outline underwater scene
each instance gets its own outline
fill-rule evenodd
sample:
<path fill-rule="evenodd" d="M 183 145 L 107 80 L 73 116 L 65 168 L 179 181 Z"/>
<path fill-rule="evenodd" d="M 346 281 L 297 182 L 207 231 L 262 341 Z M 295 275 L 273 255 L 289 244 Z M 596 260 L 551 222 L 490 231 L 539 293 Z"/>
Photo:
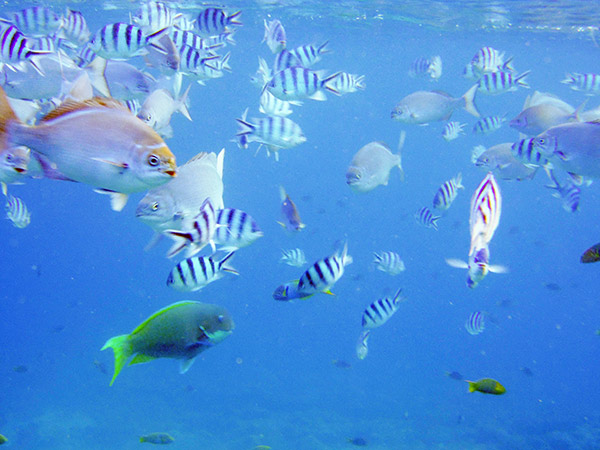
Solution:
<path fill-rule="evenodd" d="M 0 8 L 0 178 L 5 215 L 0 222 L 0 363 L 0 446 L 27 450 L 172 448 L 217 450 L 472 449 L 600 449 L 600 390 L 596 385 L 600 336 L 598 212 L 600 208 L 600 49 L 598 2 L 320 1 L 161 2 L 137 1 L 4 2 Z"/>

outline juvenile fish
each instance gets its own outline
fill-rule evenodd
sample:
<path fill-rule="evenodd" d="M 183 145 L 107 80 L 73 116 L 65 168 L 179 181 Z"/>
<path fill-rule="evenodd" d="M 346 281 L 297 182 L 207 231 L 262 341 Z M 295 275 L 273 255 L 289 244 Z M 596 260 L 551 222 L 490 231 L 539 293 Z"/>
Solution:
<path fill-rule="evenodd" d="M 31 221 L 31 215 L 25 204 L 22 200 L 7 193 L 7 187 L 5 183 L 2 183 L 2 192 L 6 198 L 5 211 L 6 209 L 6 216 L 12 223 L 15 227 L 21 229 L 27 227 Z"/>
<path fill-rule="evenodd" d="M 465 327 L 468 333 L 472 335 L 477 335 L 483 332 L 485 328 L 485 324 L 484 313 L 478 311 L 475 312 L 471 313 L 465 324 Z"/>
<path fill-rule="evenodd" d="M 282 186 L 280 186 L 281 212 L 283 222 L 277 222 L 288 231 L 299 231 L 305 227 L 305 224 L 302 223 L 299 213 L 296 206 Z"/>

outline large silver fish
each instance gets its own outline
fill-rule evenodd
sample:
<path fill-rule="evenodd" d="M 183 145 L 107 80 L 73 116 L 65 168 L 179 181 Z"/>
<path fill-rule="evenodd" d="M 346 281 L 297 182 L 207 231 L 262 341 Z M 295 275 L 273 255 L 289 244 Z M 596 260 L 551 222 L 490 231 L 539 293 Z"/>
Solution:
<path fill-rule="evenodd" d="M 477 85 L 473 85 L 462 97 L 454 98 L 444 92 L 436 91 L 417 91 L 407 96 L 399 102 L 393 110 L 391 114 L 392 119 L 396 120 L 403 123 L 414 124 L 427 124 L 432 122 L 449 120 L 453 112 L 459 108 L 463 108 L 469 113 L 476 117 L 481 117 L 474 103 L 474 99 L 477 89 Z"/>
<path fill-rule="evenodd" d="M 492 171 L 499 179 L 508 180 L 525 180 L 532 179 L 537 171 L 537 167 L 530 167 L 524 164 L 513 156 L 511 149 L 513 143 L 502 143 L 486 149 L 482 146 L 478 146 L 473 149 L 473 163 L 477 166 L 482 168 L 488 171 Z"/>
<path fill-rule="evenodd" d="M 568 123 L 556 126 L 545 131 L 534 139 L 534 148 L 547 158 L 569 173 L 594 178 L 600 178 L 600 121 L 594 122 Z"/>
<path fill-rule="evenodd" d="M 170 229 L 187 229 L 192 223 L 205 199 L 210 198 L 216 210 L 224 208 L 223 197 L 223 164 L 225 151 L 224 149 L 217 155 L 213 153 L 200 153 L 178 168 L 178 176 L 168 183 L 149 191 L 138 204 L 136 211 L 136 217 L 149 226 L 157 233 L 154 240 L 157 240 L 164 231 Z M 150 243 L 151 247 L 155 242 Z"/>
<path fill-rule="evenodd" d="M 23 145 L 36 152 L 47 176 L 51 178 L 71 180 L 84 183 L 111 195 L 112 209 L 119 211 L 125 206 L 128 194 L 147 190 L 165 183 L 176 175 L 175 157 L 159 135 L 118 102 L 112 99 L 95 98 L 85 102 L 67 102 L 44 117 L 38 125 L 31 127 L 20 123 L 9 105 L 5 92 L 0 87 L 0 129 L 6 134 L 1 137 L 10 145 Z"/>
<path fill-rule="evenodd" d="M 372 142 L 362 147 L 354 156 L 346 173 L 346 182 L 351 189 L 356 192 L 368 192 L 380 185 L 387 185 L 391 169 L 398 166 L 402 179 L 404 179 L 404 174 L 402 165 L 401 151 L 406 133 L 402 132 L 399 145 L 399 149 L 397 154 L 393 154 L 387 145 L 382 142 Z"/>

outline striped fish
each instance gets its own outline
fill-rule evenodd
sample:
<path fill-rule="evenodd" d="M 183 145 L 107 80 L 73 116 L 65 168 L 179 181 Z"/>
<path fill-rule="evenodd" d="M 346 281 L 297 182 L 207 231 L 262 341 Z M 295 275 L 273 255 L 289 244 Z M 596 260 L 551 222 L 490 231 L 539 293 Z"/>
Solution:
<path fill-rule="evenodd" d="M 42 6 L 35 6 L 26 8 L 14 14 L 10 17 L 11 22 L 22 32 L 30 36 L 39 36 L 49 34 L 58 30 L 62 24 L 62 18 L 49 8 Z"/>
<path fill-rule="evenodd" d="M 545 187 L 555 190 L 553 196 L 562 200 L 562 205 L 564 210 L 572 213 L 577 211 L 579 206 L 581 191 L 569 178 L 564 185 L 561 185 L 556 178 L 552 170 L 548 170 L 548 174 L 553 184 L 547 185 Z"/>
<path fill-rule="evenodd" d="M 202 73 L 203 66 L 210 64 L 217 60 L 219 56 L 205 49 L 199 49 L 183 43 L 179 48 L 180 54 L 180 70 L 184 73 L 193 74 Z M 212 67 L 216 69 L 216 64 Z"/>
<path fill-rule="evenodd" d="M 31 42 L 14 26 L 6 23 L 0 22 L 0 56 L 1 62 L 0 66 L 6 65 L 10 67 L 15 63 L 19 63 L 23 61 L 28 61 L 32 66 L 40 75 L 44 76 L 44 74 L 31 57 L 38 54 L 45 54 L 49 52 L 35 50 L 31 49 Z"/>
<path fill-rule="evenodd" d="M 502 208 L 502 198 L 500 189 L 494 177 L 492 172 L 489 172 L 477 188 L 474 193 L 471 200 L 470 217 L 469 221 L 470 225 L 471 245 L 469 254 L 472 254 L 474 249 L 477 245 L 481 247 L 479 239 L 481 237 L 485 246 L 490 242 L 499 224 Z"/>
<path fill-rule="evenodd" d="M 410 67 L 408 72 L 409 76 L 414 78 L 423 76 L 428 75 L 428 72 L 431 65 L 431 59 L 423 57 L 417 57 L 412 63 Z"/>
<path fill-rule="evenodd" d="M 292 104 L 298 105 L 301 102 L 289 102 L 280 100 L 269 92 L 265 90 L 261 95 L 260 102 L 259 111 L 264 114 L 270 116 L 278 116 L 285 117 L 289 115 L 293 112 L 290 106 Z"/>
<path fill-rule="evenodd" d="M 131 18 L 132 22 L 143 30 L 147 34 L 151 34 L 166 28 L 172 27 L 178 20 L 181 15 L 164 3 L 150 0 L 145 2 L 141 3 L 138 13 Z"/>
<path fill-rule="evenodd" d="M 177 19 L 175 22 L 175 26 L 180 30 L 185 31 L 192 31 L 196 29 L 196 19 L 191 17 L 189 14 L 181 14 Z"/>
<path fill-rule="evenodd" d="M 366 76 L 362 75 L 361 76 L 344 72 L 338 72 L 335 76 L 331 77 L 326 83 L 325 88 L 337 95 L 341 95 L 355 92 L 359 90 L 365 90 L 364 77 Z"/>
<path fill-rule="evenodd" d="M 437 222 L 440 218 L 439 216 L 434 216 L 430 210 L 426 207 L 422 207 L 415 215 L 415 220 L 420 224 L 427 228 L 432 228 L 437 231 L 438 227 Z"/>
<path fill-rule="evenodd" d="M 228 16 L 226 14 L 222 9 L 210 7 L 212 8 L 207 8 L 200 12 L 196 21 L 196 27 L 200 35 L 213 36 L 227 31 L 227 27 L 231 25 L 242 25 L 242 23 L 237 20 L 242 11 L 238 11 Z"/>
<path fill-rule="evenodd" d="M 309 45 L 304 45 L 291 50 L 289 52 L 299 60 L 302 67 L 306 68 L 310 67 L 322 59 L 322 55 L 329 52 L 329 51 L 326 47 L 328 43 L 328 40 L 319 46 Z"/>
<path fill-rule="evenodd" d="M 273 69 L 273 73 L 276 73 L 286 69 L 292 67 L 302 66 L 302 64 L 298 57 L 293 54 L 289 51 L 283 48 L 276 56 Z"/>
<path fill-rule="evenodd" d="M 67 8 L 66 15 L 63 22 L 63 25 L 60 30 L 61 36 L 75 43 L 82 44 L 86 43 L 90 38 L 91 34 L 86 21 L 81 12 Z"/>
<path fill-rule="evenodd" d="M 6 198 L 5 211 L 6 209 L 6 216 L 12 223 L 15 227 L 21 229 L 26 227 L 30 224 L 31 216 L 25 204 L 22 200 L 7 193 L 7 187 L 5 183 L 2 183 L 2 191 Z"/>
<path fill-rule="evenodd" d="M 337 252 L 316 262 L 308 269 L 303 273 L 298 282 L 297 291 L 301 298 L 307 298 L 319 292 L 333 295 L 330 290 L 333 286 L 343 275 L 345 266 L 352 263 L 352 257 L 347 254 L 347 244 L 346 242 L 341 253 Z"/>
<path fill-rule="evenodd" d="M 362 317 L 362 325 L 363 329 L 372 329 L 381 326 L 387 322 L 398 309 L 400 303 L 406 299 L 401 296 L 402 289 L 399 289 L 391 300 L 387 297 L 377 300 L 364 310 Z"/>
<path fill-rule="evenodd" d="M 234 46 L 236 43 L 233 37 L 234 35 L 234 31 L 228 31 L 216 35 L 207 37 L 205 38 L 208 46 L 212 48 L 218 48 L 223 47 L 229 44 Z"/>
<path fill-rule="evenodd" d="M 359 360 L 364 360 L 368 354 L 368 339 L 370 335 L 370 330 L 363 330 L 360 334 L 357 342 L 356 349 L 356 354 Z"/>
<path fill-rule="evenodd" d="M 266 84 L 262 91 L 267 90 L 280 100 L 287 101 L 301 100 L 307 98 L 322 101 L 326 99 L 322 89 L 326 89 L 339 95 L 335 90 L 335 88 L 327 83 L 339 74 L 336 73 L 321 80 L 318 72 L 302 67 L 294 66 L 296 67 L 290 67 L 274 74 L 273 78 Z"/>
<path fill-rule="evenodd" d="M 229 252 L 223 259 L 216 261 L 211 257 L 199 257 L 197 256 L 186 259 L 176 265 L 169 274 L 166 284 L 174 289 L 187 292 L 200 290 L 210 283 L 223 277 L 223 272 L 239 275 L 237 271 L 227 264 L 229 259 L 234 255 L 234 252 Z"/>
<path fill-rule="evenodd" d="M 206 244 L 210 243 L 213 251 L 215 251 L 214 236 L 217 227 L 216 222 L 216 216 L 214 208 L 209 197 L 202 204 L 198 215 L 194 219 L 191 230 L 166 230 L 163 232 L 176 241 L 167 254 L 168 259 L 176 255 L 187 246 L 188 248 L 188 257 L 192 256 L 202 249 Z"/>
<path fill-rule="evenodd" d="M 484 93 L 494 95 L 517 90 L 519 86 L 526 88 L 531 87 L 523 80 L 531 71 L 527 71 L 517 76 L 510 72 L 493 72 L 484 74 L 480 79 L 478 83 L 478 90 Z"/>
<path fill-rule="evenodd" d="M 472 67 L 473 72 L 476 76 L 480 76 L 486 73 L 491 73 L 501 71 L 501 70 L 512 71 L 512 67 L 509 65 L 505 65 L 511 60 L 509 59 L 505 64 L 504 57 L 504 52 L 501 52 L 491 47 L 487 46 L 479 49 L 473 57 L 470 63 Z"/>
<path fill-rule="evenodd" d="M 442 61 L 440 56 L 435 56 L 433 57 L 432 58 L 431 63 L 428 69 L 428 73 L 431 79 L 431 80 L 438 81 L 442 74 Z"/>
<path fill-rule="evenodd" d="M 436 193 L 433 200 L 433 207 L 438 210 L 443 211 L 447 210 L 451 205 L 455 199 L 458 194 L 458 189 L 464 189 L 464 186 L 462 184 L 462 175 L 460 172 L 457 176 L 443 183 Z"/>
<path fill-rule="evenodd" d="M 154 40 L 159 38 L 168 30 L 162 29 L 152 34 L 146 35 L 140 26 L 119 22 L 115 23 L 107 24 L 97 32 L 92 38 L 90 42 L 89 48 L 98 55 L 106 59 L 124 60 L 136 56 L 147 54 L 146 46 L 150 44 Z"/>
<path fill-rule="evenodd" d="M 188 46 L 198 51 L 199 51 L 199 56 L 206 56 L 204 57 L 215 56 L 208 52 L 210 49 L 207 41 L 199 35 L 191 31 L 186 31 L 175 28 L 172 28 L 170 32 L 170 36 L 180 53 L 184 46 Z M 201 51 L 202 50 L 206 50 L 207 52 L 203 55 Z"/>
<path fill-rule="evenodd" d="M 279 261 L 280 263 L 284 263 L 291 266 L 296 267 L 300 267 L 306 264 L 306 259 L 304 251 L 298 248 L 287 250 L 282 250 L 282 255 Z"/>
<path fill-rule="evenodd" d="M 452 122 L 447 122 L 442 133 L 442 137 L 448 142 L 457 139 L 461 135 L 465 135 L 463 129 L 466 124 L 462 124 L 456 121 L 450 121 Z"/>
<path fill-rule="evenodd" d="M 567 75 L 565 79 L 561 81 L 561 83 L 569 85 L 572 90 L 579 91 L 584 91 L 590 94 L 595 94 L 600 93 L 600 75 L 593 73 L 573 73 Z"/>
<path fill-rule="evenodd" d="M 268 22 L 264 20 L 265 33 L 262 42 L 266 42 L 267 45 L 273 54 L 278 53 L 286 47 L 287 40 L 285 30 L 283 26 L 280 21 L 276 19 Z"/>
<path fill-rule="evenodd" d="M 481 333 L 484 331 L 485 327 L 484 313 L 479 311 L 471 313 L 465 324 L 465 327 L 468 333 L 472 335 L 476 335 Z"/>
<path fill-rule="evenodd" d="M 511 147 L 511 152 L 514 157 L 525 165 L 530 168 L 536 168 L 541 166 L 552 167 L 546 157 L 541 154 L 536 148 L 535 143 L 536 138 L 526 138 L 514 143 Z"/>
<path fill-rule="evenodd" d="M 399 254 L 389 251 L 385 251 L 378 253 L 373 253 L 374 258 L 373 263 L 378 270 L 385 272 L 391 275 L 397 275 L 405 270 L 405 265 L 401 258 Z"/>
<path fill-rule="evenodd" d="M 238 145 L 242 148 L 247 148 L 249 142 L 257 142 L 267 146 L 268 156 L 272 151 L 275 155 L 275 159 L 278 160 L 278 150 L 284 148 L 290 148 L 306 142 L 306 138 L 303 133 L 299 125 L 290 119 L 283 117 L 275 116 L 273 117 L 269 116 L 258 119 L 252 119 L 252 122 L 246 120 L 247 109 L 240 119 L 236 119 L 238 123 L 238 131 L 236 135 L 238 138 Z"/>
<path fill-rule="evenodd" d="M 263 236 L 263 233 L 254 219 L 245 212 L 238 209 L 225 208 L 217 211 L 216 216 L 216 227 L 213 239 L 215 244 L 220 246 L 219 250 L 224 251 L 233 251 L 251 244 L 259 238 Z"/>
<path fill-rule="evenodd" d="M 501 128 L 502 124 L 506 121 L 506 117 L 494 116 L 488 116 L 481 119 L 477 121 L 473 127 L 473 133 L 478 134 L 487 134 L 491 132 L 496 131 Z"/>

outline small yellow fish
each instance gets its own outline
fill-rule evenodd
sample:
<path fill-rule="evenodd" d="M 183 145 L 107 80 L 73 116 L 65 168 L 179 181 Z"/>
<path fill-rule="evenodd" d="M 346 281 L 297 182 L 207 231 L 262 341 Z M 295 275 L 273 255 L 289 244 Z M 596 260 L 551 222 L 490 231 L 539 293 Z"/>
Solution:
<path fill-rule="evenodd" d="M 140 437 L 140 443 L 163 444 L 169 444 L 174 442 L 174 438 L 166 433 L 150 433 L 152 434 L 145 435 Z"/>
<path fill-rule="evenodd" d="M 44 117 L 37 126 L 28 126 L 19 121 L 9 103 L 4 90 L 0 88 L 0 143 L 4 142 L 11 146 L 24 145 L 37 153 L 45 176 L 49 178 L 76 181 L 90 185 L 102 192 L 111 194 L 112 208 L 117 211 L 123 209 L 129 193 L 140 192 L 164 184 L 176 175 L 175 158 L 163 140 L 152 128 L 136 117 L 122 103 L 110 98 L 94 98 L 83 101 L 67 101 Z"/>
<path fill-rule="evenodd" d="M 469 383 L 469 392 L 471 393 L 477 391 L 486 394 L 500 395 L 505 393 L 506 391 L 505 387 L 495 380 L 490 378 L 485 378 L 475 381 L 464 380 Z"/>

